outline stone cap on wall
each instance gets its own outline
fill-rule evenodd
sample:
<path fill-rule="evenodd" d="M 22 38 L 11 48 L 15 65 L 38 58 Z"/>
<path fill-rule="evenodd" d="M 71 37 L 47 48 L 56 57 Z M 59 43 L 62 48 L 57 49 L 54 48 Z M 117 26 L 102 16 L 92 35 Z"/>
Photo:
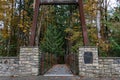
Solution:
<path fill-rule="evenodd" d="M 120 59 L 120 57 L 99 57 L 99 59 Z"/>
<path fill-rule="evenodd" d="M 20 57 L 0 57 L 0 59 L 18 59 Z"/>
<path fill-rule="evenodd" d="M 38 48 L 38 46 L 26 46 L 28 47 L 24 46 L 19 47 L 22 48 Z"/>

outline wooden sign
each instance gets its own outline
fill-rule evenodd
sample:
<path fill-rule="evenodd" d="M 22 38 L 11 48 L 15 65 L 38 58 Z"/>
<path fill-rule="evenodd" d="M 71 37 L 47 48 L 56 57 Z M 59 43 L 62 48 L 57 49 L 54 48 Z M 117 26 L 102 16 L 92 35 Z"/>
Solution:
<path fill-rule="evenodd" d="M 40 3 L 43 4 L 49 4 L 54 3 L 61 4 L 64 3 L 62 4 L 66 3 L 64 4 L 76 3 L 79 1 L 77 0 L 40 0 Z"/>

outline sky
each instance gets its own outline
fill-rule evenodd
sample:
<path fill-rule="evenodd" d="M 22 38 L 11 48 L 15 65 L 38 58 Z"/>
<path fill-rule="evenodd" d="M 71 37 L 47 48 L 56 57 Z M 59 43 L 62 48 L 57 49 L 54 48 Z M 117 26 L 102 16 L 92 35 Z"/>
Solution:
<path fill-rule="evenodd" d="M 108 10 L 112 8 L 112 9 L 117 6 L 117 4 L 116 0 L 108 0 L 109 5 Z"/>

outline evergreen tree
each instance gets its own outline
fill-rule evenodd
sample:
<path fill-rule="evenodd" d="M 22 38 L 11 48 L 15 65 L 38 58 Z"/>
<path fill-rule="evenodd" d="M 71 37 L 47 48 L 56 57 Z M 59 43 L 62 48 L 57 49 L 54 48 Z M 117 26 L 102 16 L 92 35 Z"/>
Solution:
<path fill-rule="evenodd" d="M 41 43 L 41 47 L 42 51 L 54 54 L 57 56 L 61 56 L 65 54 L 62 53 L 64 53 L 64 49 L 62 49 L 64 43 L 63 36 L 61 36 L 61 32 L 58 30 L 57 29 L 55 26 L 50 26 L 52 25 L 48 26 L 45 34 L 44 39 Z"/>

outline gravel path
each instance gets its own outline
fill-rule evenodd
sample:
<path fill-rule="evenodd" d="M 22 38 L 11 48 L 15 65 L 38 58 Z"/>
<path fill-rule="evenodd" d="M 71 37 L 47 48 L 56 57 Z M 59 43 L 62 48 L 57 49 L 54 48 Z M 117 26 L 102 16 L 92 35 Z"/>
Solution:
<path fill-rule="evenodd" d="M 58 64 L 56 65 L 55 65 L 47 72 L 46 73 L 44 76 L 74 76 L 70 70 L 67 65 L 63 64 Z"/>
<path fill-rule="evenodd" d="M 120 80 L 120 78 L 81 78 L 77 76 L 71 77 L 64 77 L 66 76 L 62 77 L 52 77 L 38 76 L 28 76 L 24 77 L 26 76 L 23 76 L 19 77 L 0 77 L 0 80 Z"/>

